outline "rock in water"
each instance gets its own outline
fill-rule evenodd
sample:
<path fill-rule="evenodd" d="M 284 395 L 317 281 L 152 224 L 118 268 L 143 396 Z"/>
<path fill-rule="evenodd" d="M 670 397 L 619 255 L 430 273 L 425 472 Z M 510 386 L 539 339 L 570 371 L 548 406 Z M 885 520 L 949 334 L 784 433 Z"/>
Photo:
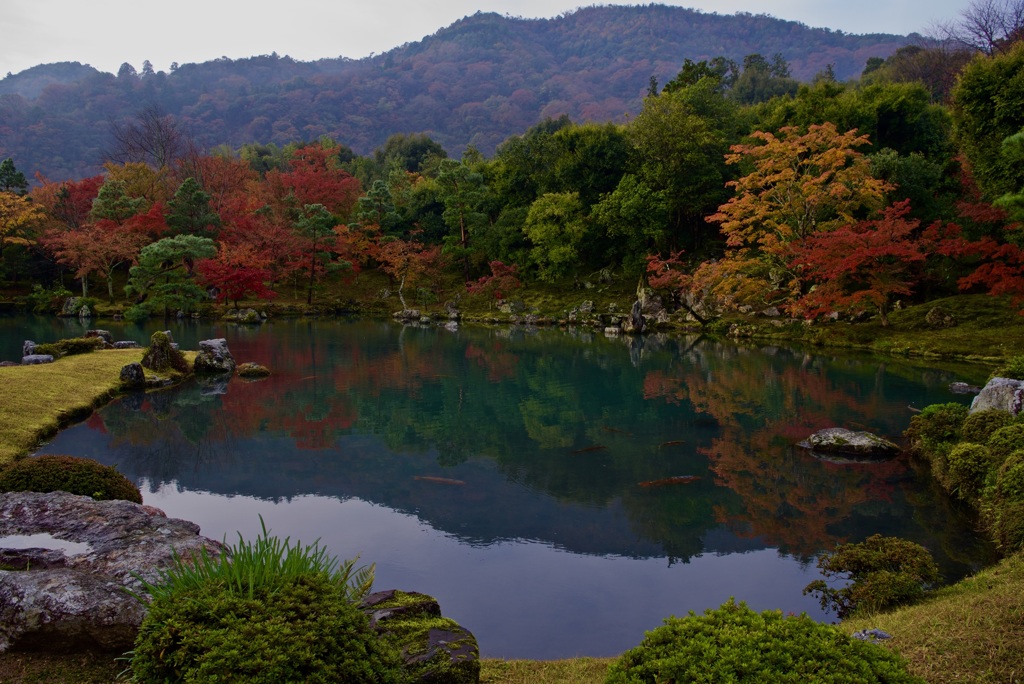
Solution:
<path fill-rule="evenodd" d="M 131 648 L 145 612 L 144 606 L 126 590 L 140 592 L 142 586 L 134 574 L 156 581 L 160 571 L 171 566 L 174 551 L 185 558 L 205 547 L 213 556 L 223 551 L 221 543 L 199 536 L 199 526 L 185 520 L 169 519 L 158 509 L 121 500 L 99 501 L 63 492 L 19 492 L 0 494 L 0 566 L 6 569 L 0 571 L 0 653 L 12 648 L 63 652 L 85 649 L 123 651 Z"/>
<path fill-rule="evenodd" d="M 900 452 L 900 447 L 894 443 L 885 439 L 864 431 L 856 432 L 841 428 L 828 428 L 814 433 L 799 445 L 816 453 L 831 454 L 857 458 L 874 459 L 894 456 Z"/>
<path fill-rule="evenodd" d="M 233 373 L 236 367 L 236 363 L 227 345 L 226 338 L 199 341 L 199 352 L 195 360 L 193 367 L 194 372 L 198 374 L 212 374 Z"/>

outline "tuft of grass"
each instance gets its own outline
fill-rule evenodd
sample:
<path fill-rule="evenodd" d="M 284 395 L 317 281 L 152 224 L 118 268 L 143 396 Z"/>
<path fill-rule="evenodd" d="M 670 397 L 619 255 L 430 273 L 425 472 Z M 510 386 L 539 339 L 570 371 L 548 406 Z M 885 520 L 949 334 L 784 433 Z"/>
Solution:
<path fill-rule="evenodd" d="M 956 584 L 936 591 L 919 604 L 887 613 L 859 617 L 842 622 L 843 631 L 852 632 L 876 627 L 894 636 L 883 645 L 899 653 L 907 661 L 910 672 L 933 684 L 973 682 L 978 684 L 1024 682 L 1024 553 L 1019 553 Z"/>
<path fill-rule="evenodd" d="M 222 586 L 227 592 L 252 600 L 261 591 L 276 589 L 293 579 L 312 574 L 327 576 L 342 589 L 345 597 L 350 603 L 357 603 L 369 593 L 373 583 L 374 566 L 355 568 L 358 558 L 341 561 L 319 545 L 319 540 L 307 545 L 270 535 L 261 516 L 261 534 L 253 541 L 247 541 L 240 535 L 237 543 L 228 547 L 228 552 L 212 556 L 202 546 L 197 554 L 185 559 L 174 552 L 172 566 L 167 570 L 160 570 L 158 579 L 151 581 L 136 575 L 141 580 L 144 590 L 155 600 L 162 599 L 171 600 L 183 593 L 212 585 Z"/>
<path fill-rule="evenodd" d="M 120 388 L 119 372 L 123 366 L 142 359 L 143 349 L 105 350 L 62 358 L 51 364 L 0 368 L 0 464 L 6 463 L 28 452 L 61 428 L 74 421 L 88 416 L 94 408 L 108 401 Z"/>

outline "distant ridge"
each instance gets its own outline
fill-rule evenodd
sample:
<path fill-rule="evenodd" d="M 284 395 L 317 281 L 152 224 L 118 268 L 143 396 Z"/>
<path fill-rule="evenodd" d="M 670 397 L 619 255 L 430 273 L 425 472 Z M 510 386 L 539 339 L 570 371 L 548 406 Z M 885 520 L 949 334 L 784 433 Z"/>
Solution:
<path fill-rule="evenodd" d="M 307 63 L 275 55 L 183 65 L 172 73 L 123 71 L 117 76 L 74 62 L 38 66 L 0 80 L 0 157 L 13 156 L 18 168 L 54 179 L 75 178 L 98 173 L 111 121 L 128 117 L 153 104 L 184 122 L 201 144 L 238 146 L 251 142 L 283 144 L 328 135 L 366 155 L 394 133 L 426 132 L 455 155 L 471 144 L 489 156 L 505 138 L 522 132 L 544 118 L 567 114 L 575 121 L 622 121 L 638 111 L 652 75 L 662 84 L 676 74 L 684 59 L 701 60 L 721 55 L 738 61 L 755 52 L 769 57 L 779 52 L 789 61 L 794 78 L 807 81 L 830 65 L 840 81 L 858 76 L 869 57 L 886 57 L 916 37 L 880 34 L 854 35 L 753 14 L 722 15 L 663 5 L 588 7 L 550 19 L 520 19 L 478 12 L 419 40 L 363 60 L 325 59 Z"/>

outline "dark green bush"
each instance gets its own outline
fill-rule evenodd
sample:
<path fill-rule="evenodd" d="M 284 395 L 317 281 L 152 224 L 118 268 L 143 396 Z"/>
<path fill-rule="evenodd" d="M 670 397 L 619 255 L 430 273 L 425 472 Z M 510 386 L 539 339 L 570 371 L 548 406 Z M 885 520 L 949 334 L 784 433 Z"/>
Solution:
<path fill-rule="evenodd" d="M 84 337 L 82 338 L 70 338 L 51 343 L 38 344 L 35 348 L 35 354 L 47 354 L 57 358 L 69 355 L 73 355 L 87 353 L 94 351 L 103 347 L 104 341 L 98 337 Z"/>
<path fill-rule="evenodd" d="M 995 370 L 991 377 L 1000 377 L 1020 380 L 1024 380 L 1024 356 L 1016 356 L 1011 358 L 1001 367 Z"/>
<path fill-rule="evenodd" d="M 405 681 L 400 655 L 372 631 L 364 614 L 347 597 L 344 588 L 323 572 L 286 577 L 276 588 L 261 584 L 251 596 L 241 595 L 218 583 L 203 584 L 153 599 L 136 640 L 132 664 L 133 681 L 142 683 L 235 681 L 253 684 L 306 683 L 397 683 Z"/>
<path fill-rule="evenodd" d="M 922 682 L 907 672 L 903 660 L 896 654 L 876 645 L 852 639 L 833 626 L 818 623 L 805 615 L 784 617 L 780 611 L 753 612 L 743 602 L 737 604 L 732 599 L 718 609 L 705 611 L 700 617 L 691 611 L 686 618 L 667 618 L 664 625 L 648 632 L 640 645 L 626 652 L 609 668 L 606 684 L 673 682 L 679 684 L 686 682 L 829 682 L 834 684 L 884 682 L 893 684 Z"/>
<path fill-rule="evenodd" d="M 0 492 L 32 491 L 43 492 L 64 491 L 101 500 L 121 499 L 138 503 L 142 503 L 142 496 L 137 486 L 113 467 L 101 464 L 91 459 L 62 455 L 45 455 L 37 457 L 18 460 L 0 470 Z"/>
<path fill-rule="evenodd" d="M 340 563 L 316 543 L 306 546 L 269 536 L 265 527 L 256 542 L 240 541 L 223 554 L 212 556 L 204 550 L 199 555 L 186 559 L 176 556 L 171 567 L 154 582 L 141 580 L 152 601 L 137 638 L 131 660 L 134 681 L 143 683 L 238 681 L 255 683 L 300 682 L 402 682 L 405 677 L 398 651 L 375 635 L 357 604 L 372 586 L 373 567 L 354 570 L 355 559 Z"/>
<path fill-rule="evenodd" d="M 909 440 L 910 448 L 921 455 L 930 458 L 935 450 L 942 444 L 950 445 L 959 441 L 961 427 L 968 415 L 968 407 L 957 403 L 929 405 L 918 414 L 912 417 L 909 428 L 904 433 Z"/>
<path fill-rule="evenodd" d="M 1015 420 L 1015 422 L 999 429 L 992 433 L 988 440 L 987 444 L 994 458 L 1000 463 L 1006 459 L 1011 453 L 1020 449 L 1024 449 L 1024 423 Z"/>
<path fill-rule="evenodd" d="M 825 576 L 849 579 L 853 583 L 841 588 L 830 587 L 823 579 L 812 582 L 804 589 L 804 593 L 819 593 L 822 609 L 833 610 L 842 618 L 857 612 L 873 612 L 911 603 L 923 597 L 926 590 L 937 584 L 940 578 L 938 567 L 925 547 L 910 541 L 876 534 L 860 543 L 841 544 L 833 551 L 819 556 L 817 566 Z"/>
<path fill-rule="evenodd" d="M 976 506 L 981 493 L 990 474 L 994 474 L 1002 460 L 995 457 L 987 446 L 966 442 L 962 442 L 951 449 L 946 458 L 946 481 L 942 483 L 949 493 Z"/>
<path fill-rule="evenodd" d="M 997 409 L 988 409 L 969 414 L 964 421 L 959 434 L 962 441 L 985 445 L 994 432 L 1012 423 L 1014 418 L 1009 412 Z"/>
<path fill-rule="evenodd" d="M 1001 499 L 1012 501 L 1024 501 L 1024 449 L 1011 453 L 1000 466 L 996 479 L 996 496 Z"/>

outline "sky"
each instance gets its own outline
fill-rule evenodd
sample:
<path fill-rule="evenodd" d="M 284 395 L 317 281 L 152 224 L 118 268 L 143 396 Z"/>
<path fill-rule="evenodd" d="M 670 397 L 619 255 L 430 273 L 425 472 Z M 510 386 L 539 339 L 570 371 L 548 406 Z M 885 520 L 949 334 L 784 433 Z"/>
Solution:
<path fill-rule="evenodd" d="M 589 0 L 314 0 L 178 0 L 158 3 L 151 0 L 3 0 L 0 18 L 0 76 L 47 63 L 77 61 L 114 74 L 125 61 L 141 71 L 143 60 L 149 60 L 156 71 L 167 70 L 173 62 L 183 64 L 227 57 L 235 59 L 275 53 L 302 61 L 341 57 L 357 59 L 421 39 L 467 15 L 482 11 L 523 18 L 551 17 L 591 4 L 641 4 L 647 0 L 608 3 Z M 955 19 L 971 0 L 703 0 L 653 0 L 662 3 L 722 14 L 749 12 L 850 33 L 927 34 L 936 23 Z"/>

